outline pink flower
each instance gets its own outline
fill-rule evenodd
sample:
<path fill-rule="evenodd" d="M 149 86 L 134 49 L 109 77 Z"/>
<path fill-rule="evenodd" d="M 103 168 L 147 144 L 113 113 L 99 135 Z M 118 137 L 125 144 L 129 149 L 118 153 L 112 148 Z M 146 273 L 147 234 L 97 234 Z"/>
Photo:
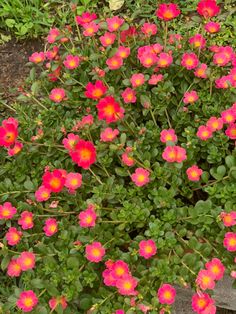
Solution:
<path fill-rule="evenodd" d="M 6 239 L 8 243 L 8 245 L 9 245 L 13 246 L 18 244 L 20 242 L 22 234 L 22 232 L 17 230 L 15 227 L 10 227 L 7 232 L 6 235 Z"/>
<path fill-rule="evenodd" d="M 155 53 L 151 52 L 145 52 L 139 57 L 138 57 L 141 63 L 144 67 L 149 68 L 156 64 L 158 60 L 158 59 Z"/>
<path fill-rule="evenodd" d="M 124 19 L 121 18 L 117 16 L 115 16 L 111 18 L 107 18 L 106 20 L 108 28 L 109 31 L 112 32 L 117 31 L 124 22 Z"/>
<path fill-rule="evenodd" d="M 116 281 L 117 281 L 113 276 L 111 273 L 110 269 L 105 269 L 102 274 L 104 284 L 107 286 L 111 286 L 115 287 L 116 285 Z"/>
<path fill-rule="evenodd" d="M 107 64 L 109 69 L 111 70 L 115 70 L 120 68 L 123 64 L 123 59 L 120 57 L 116 55 L 112 56 L 114 57 L 109 58 L 106 60 L 106 64 Z"/>
<path fill-rule="evenodd" d="M 125 314 L 125 311 L 121 309 L 117 310 L 116 310 L 115 314 Z"/>
<path fill-rule="evenodd" d="M 147 36 L 155 35 L 157 32 L 157 26 L 155 24 L 151 23 L 144 23 L 141 29 L 142 33 L 146 35 Z"/>
<path fill-rule="evenodd" d="M 206 74 L 207 69 L 207 65 L 203 63 L 195 70 L 194 74 L 196 77 L 203 78 L 207 78 L 207 72 Z"/>
<path fill-rule="evenodd" d="M 35 193 L 35 195 L 36 201 L 41 202 L 48 200 L 50 197 L 51 189 L 49 189 L 42 185 L 38 189 Z"/>
<path fill-rule="evenodd" d="M 223 76 L 215 80 L 215 82 L 216 88 L 220 88 L 225 89 L 230 88 L 233 84 L 232 80 L 232 76 L 230 75 L 226 75 L 228 76 Z"/>
<path fill-rule="evenodd" d="M 53 172 L 47 171 L 45 172 L 42 178 L 43 184 L 43 186 L 50 190 L 52 192 L 58 193 L 59 192 L 63 189 L 65 182 L 65 177 L 60 170 L 61 169 L 56 169 L 52 171 Z"/>
<path fill-rule="evenodd" d="M 130 80 L 131 83 L 133 88 L 138 87 L 144 84 L 145 80 L 144 74 L 140 73 L 136 73 L 138 74 L 133 74 Z"/>
<path fill-rule="evenodd" d="M 80 186 L 81 188 L 82 182 L 82 175 L 79 173 L 74 173 L 70 172 L 72 173 L 68 173 L 66 177 L 65 186 L 66 187 L 70 190 L 75 190 L 79 188 Z"/>
<path fill-rule="evenodd" d="M 217 258 L 213 258 L 211 261 L 207 262 L 205 266 L 208 272 L 213 276 L 214 280 L 219 280 L 223 278 L 225 270 L 225 268 L 221 261 Z M 236 212 L 235 213 L 236 215 Z M 236 216 L 235 217 L 236 219 Z"/>
<path fill-rule="evenodd" d="M 236 114 L 235 110 L 234 110 L 231 108 L 230 108 L 226 110 L 221 112 L 221 117 L 223 121 L 223 123 L 230 124 L 234 123 L 236 120 Z"/>
<path fill-rule="evenodd" d="M 55 46 L 51 49 L 53 50 L 50 50 L 46 51 L 45 55 L 48 60 L 52 60 L 55 59 L 55 58 L 57 55 L 59 51 L 59 47 L 57 46 Z"/>
<path fill-rule="evenodd" d="M 54 102 L 59 103 L 65 99 L 66 95 L 65 90 L 62 88 L 54 88 L 51 92 L 49 96 L 50 99 Z"/>
<path fill-rule="evenodd" d="M 138 282 L 135 278 L 128 274 L 127 274 L 122 277 L 123 278 L 118 279 L 116 283 L 116 287 L 118 288 L 118 292 L 122 295 L 134 295 L 135 293 L 135 289 L 138 283 Z"/>
<path fill-rule="evenodd" d="M 218 52 L 220 53 L 215 53 L 213 57 L 213 63 L 217 65 L 222 67 L 228 64 L 231 58 L 224 52 Z"/>
<path fill-rule="evenodd" d="M 160 136 L 160 140 L 162 143 L 171 142 L 177 142 L 177 137 L 175 133 L 175 130 L 173 129 L 165 129 L 161 131 Z"/>
<path fill-rule="evenodd" d="M 20 293 L 20 296 L 16 303 L 17 307 L 25 312 L 29 312 L 33 310 L 33 309 L 38 303 L 38 299 L 36 295 L 32 290 L 27 290 L 29 291 L 24 291 Z"/>
<path fill-rule="evenodd" d="M 157 66 L 161 68 L 165 68 L 171 65 L 173 61 L 173 59 L 171 55 L 171 54 L 166 53 L 162 52 L 164 53 L 160 53 L 157 61 Z"/>
<path fill-rule="evenodd" d="M 23 252 L 22 252 L 18 259 L 18 261 L 20 265 L 22 271 L 25 271 L 29 269 L 33 269 L 35 266 L 35 254 L 31 252 L 25 252 L 27 251 Z"/>
<path fill-rule="evenodd" d="M 211 21 L 204 25 L 205 30 L 209 33 L 216 33 L 220 31 L 221 26 L 220 24 L 216 22 Z"/>
<path fill-rule="evenodd" d="M 194 36 L 189 39 L 189 43 L 195 48 L 201 49 L 205 48 L 206 44 L 206 39 L 200 34 L 195 34 Z"/>
<path fill-rule="evenodd" d="M 60 35 L 60 31 L 56 28 L 54 28 L 49 31 L 49 35 L 47 37 L 47 41 L 50 43 L 54 43 L 59 35 Z"/>
<path fill-rule="evenodd" d="M 200 270 L 197 277 L 196 282 L 197 285 L 203 290 L 210 289 L 214 289 L 215 285 L 214 277 L 210 271 L 206 270 Z"/>
<path fill-rule="evenodd" d="M 29 61 L 34 63 L 37 64 L 43 62 L 45 60 L 45 56 L 44 52 L 35 52 L 29 57 Z"/>
<path fill-rule="evenodd" d="M 111 142 L 119 135 L 119 131 L 118 129 L 114 129 L 114 130 L 111 128 L 107 128 L 101 132 L 100 136 L 100 140 L 103 142 Z"/>
<path fill-rule="evenodd" d="M 93 242 L 92 244 L 88 245 L 86 245 L 86 257 L 89 261 L 97 263 L 101 261 L 102 261 L 103 257 L 105 254 L 105 250 L 100 242 Z"/>
<path fill-rule="evenodd" d="M 49 306 L 52 310 L 56 309 L 56 307 L 60 304 L 63 310 L 65 310 L 67 308 L 67 304 L 66 299 L 64 296 L 60 296 L 58 297 L 54 297 L 49 300 Z"/>
<path fill-rule="evenodd" d="M 223 244 L 226 249 L 231 252 L 235 252 L 236 250 L 236 233 L 231 232 L 227 232 L 225 235 L 223 242 Z"/>
<path fill-rule="evenodd" d="M 199 99 L 197 92 L 193 90 L 194 91 L 186 92 L 185 91 L 183 102 L 186 104 L 191 104 L 195 102 Z"/>
<path fill-rule="evenodd" d="M 121 93 L 123 94 L 121 94 L 123 99 L 125 103 L 135 103 L 137 99 L 136 96 L 136 91 L 128 87 Z"/>
<path fill-rule="evenodd" d="M 223 122 L 222 118 L 211 117 L 207 122 L 206 125 L 212 132 L 219 130 L 221 130 L 223 127 Z"/>
<path fill-rule="evenodd" d="M 220 218 L 222 219 L 224 226 L 229 227 L 236 225 L 236 211 L 233 211 L 229 213 L 223 212 L 220 214 Z"/>
<path fill-rule="evenodd" d="M 133 157 L 132 156 L 128 156 L 130 155 L 126 152 L 124 153 L 123 153 L 121 157 L 122 157 L 122 162 L 126 165 L 130 167 L 134 165 L 135 163 L 135 161 Z"/>
<path fill-rule="evenodd" d="M 72 133 L 69 133 L 67 136 L 67 138 L 64 138 L 62 142 L 65 148 L 70 151 L 73 150 L 74 150 L 75 146 L 80 139 L 79 136 Z"/>
<path fill-rule="evenodd" d="M 189 167 L 186 172 L 189 180 L 192 181 L 199 181 L 201 176 L 203 172 L 197 165 L 192 165 L 194 166 Z"/>
<path fill-rule="evenodd" d="M 164 76 L 162 74 L 158 74 L 158 75 L 153 74 L 153 76 L 152 74 L 148 82 L 150 85 L 155 85 L 159 82 L 163 80 Z"/>
<path fill-rule="evenodd" d="M 90 83 L 90 82 L 86 85 L 86 89 L 85 96 L 88 98 L 94 99 L 96 100 L 100 98 L 106 93 L 107 89 L 107 88 L 103 83 L 102 81 L 96 81 L 95 84 Z"/>
<path fill-rule="evenodd" d="M 99 39 L 101 43 L 104 47 L 107 47 L 111 45 L 115 42 L 116 36 L 114 33 L 106 32 L 105 32 L 103 36 L 99 37 Z"/>
<path fill-rule="evenodd" d="M 177 17 L 181 13 L 179 9 L 177 4 L 171 3 L 163 3 L 159 5 L 157 10 L 156 12 L 156 16 L 160 19 L 165 21 L 169 21 Z"/>
<path fill-rule="evenodd" d="M 157 295 L 160 303 L 163 304 L 167 304 L 169 305 L 174 303 L 175 301 L 176 291 L 174 287 L 172 285 L 168 284 L 163 284 L 158 290 Z"/>
<path fill-rule="evenodd" d="M 132 181 L 134 182 L 136 186 L 140 187 L 146 185 L 150 180 L 149 178 L 150 172 L 143 168 L 137 168 L 133 174 L 131 176 Z"/>
<path fill-rule="evenodd" d="M 152 240 L 146 240 L 148 241 L 142 240 L 139 244 L 139 255 L 145 258 L 145 259 L 149 259 L 151 257 L 155 255 L 157 250 L 155 242 Z"/>
<path fill-rule="evenodd" d="M 196 136 L 202 140 L 206 141 L 208 139 L 212 137 L 212 132 L 211 128 L 210 128 L 206 126 L 199 126 L 198 130 L 196 135 L 198 135 Z"/>
<path fill-rule="evenodd" d="M 57 234 L 58 228 L 58 224 L 56 219 L 52 218 L 48 218 L 47 220 L 46 218 L 45 224 L 43 228 L 43 230 L 46 236 L 50 237 L 54 235 L 56 232 Z"/>
<path fill-rule="evenodd" d="M 85 210 L 79 213 L 81 214 L 78 215 L 80 227 L 84 228 L 93 227 L 95 226 L 97 217 L 96 213 L 93 207 L 90 206 Z"/>
<path fill-rule="evenodd" d="M 8 154 L 9 156 L 13 156 L 17 154 L 22 150 L 23 146 L 23 144 L 17 141 L 16 141 L 13 147 L 12 148 L 8 148 Z"/>
<path fill-rule="evenodd" d="M 199 293 L 197 293 L 192 296 L 192 309 L 199 314 L 207 314 L 207 312 L 203 312 L 212 305 L 214 304 L 214 302 L 207 293 L 201 293 L 203 292 Z"/>
<path fill-rule="evenodd" d="M 119 47 L 115 55 L 123 59 L 127 58 L 130 54 L 130 49 L 129 47 L 119 46 Z"/>
<path fill-rule="evenodd" d="M 19 277 L 21 273 L 21 267 L 19 263 L 18 259 L 11 259 L 11 260 L 8 265 L 7 268 L 7 275 L 11 277 Z"/>
<path fill-rule="evenodd" d="M 15 207 L 14 208 L 10 202 L 6 202 L 2 205 L 0 205 L 0 221 L 1 219 L 5 219 L 7 220 L 13 218 L 14 215 L 16 214 L 17 210 Z"/>
<path fill-rule="evenodd" d="M 164 150 L 163 155 L 162 153 L 162 158 L 167 161 L 170 162 L 177 162 L 179 163 L 187 159 L 186 152 L 187 151 L 183 148 L 179 146 L 167 146 Z"/>
<path fill-rule="evenodd" d="M 82 12 L 84 13 L 80 16 L 76 16 L 76 23 L 79 25 L 84 26 L 84 25 L 93 21 L 97 19 L 97 15 L 94 13 L 86 12 Z"/>
<path fill-rule="evenodd" d="M 216 0 L 200 0 L 197 6 L 197 12 L 205 18 L 208 18 L 216 16 L 220 11 L 220 7 L 218 6 L 217 5 Z"/>
<path fill-rule="evenodd" d="M 84 36 L 89 37 L 93 36 L 99 29 L 99 25 L 92 21 L 93 22 L 85 23 L 83 26 L 84 29 L 83 34 Z"/>
<path fill-rule="evenodd" d="M 184 67 L 189 70 L 194 69 L 198 66 L 199 61 L 197 55 L 194 53 L 184 53 L 182 57 L 181 64 Z"/>
<path fill-rule="evenodd" d="M 129 274 L 129 269 L 128 264 L 121 260 L 117 260 L 111 265 L 110 270 L 111 276 L 116 280 L 117 280 L 124 277 L 124 276 Z"/>
<path fill-rule="evenodd" d="M 236 124 L 234 123 L 232 123 L 232 125 L 231 123 L 225 131 L 225 134 L 231 139 L 236 140 Z"/>
<path fill-rule="evenodd" d="M 66 68 L 69 69 L 75 69 L 79 66 L 80 62 L 80 58 L 78 56 L 68 55 L 67 54 L 66 58 L 63 63 Z"/>

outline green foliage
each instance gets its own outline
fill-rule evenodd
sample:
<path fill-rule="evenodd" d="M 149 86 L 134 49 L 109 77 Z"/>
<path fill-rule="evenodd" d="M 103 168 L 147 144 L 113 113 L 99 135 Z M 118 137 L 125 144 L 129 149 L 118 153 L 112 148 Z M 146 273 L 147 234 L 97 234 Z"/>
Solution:
<path fill-rule="evenodd" d="M 196 288 L 196 275 L 206 262 L 214 257 L 220 258 L 229 271 L 234 269 L 233 255 L 225 249 L 222 242 L 227 231 L 221 220 L 221 213 L 235 211 L 236 189 L 236 153 L 234 141 L 226 136 L 223 129 L 216 132 L 205 142 L 196 137 L 198 127 L 206 123 L 211 116 L 219 117 L 221 112 L 231 106 L 236 100 L 235 88 L 217 89 L 214 83 L 215 79 L 229 72 L 230 66 L 218 67 L 212 63 L 213 53 L 208 50 L 194 50 L 202 62 L 209 65 L 209 79 L 200 79 L 180 65 L 183 53 L 191 50 L 187 39 L 200 30 L 199 23 L 209 46 L 216 44 L 232 44 L 233 16 L 224 9 L 218 19 L 224 21 L 222 32 L 212 35 L 204 33 L 202 19 L 194 11 L 197 1 L 187 1 L 183 16 L 169 23 L 168 34 L 180 33 L 184 36 L 180 46 L 166 41 L 167 29 L 163 22 L 158 21 L 154 13 L 156 2 L 138 0 L 137 9 L 132 11 L 132 1 L 127 1 L 121 9 L 130 14 L 121 30 L 126 30 L 131 23 L 139 29 L 147 17 L 158 26 L 158 36 L 150 37 L 141 36 L 131 37 L 124 45 L 131 47 L 131 54 L 120 69 L 114 71 L 107 69 L 106 60 L 114 54 L 120 44 L 120 32 L 117 40 L 112 47 L 102 48 L 98 39 L 107 27 L 103 20 L 111 15 L 107 7 L 101 16 L 101 28 L 95 37 L 81 37 L 82 28 L 74 27 L 74 16 L 61 1 L 57 1 L 61 23 L 72 24 L 72 31 L 61 27 L 62 33 L 48 49 L 59 46 L 58 57 L 50 61 L 50 66 L 46 67 L 41 63 L 33 65 L 25 89 L 12 107 L 19 123 L 19 133 L 18 140 L 24 144 L 22 151 L 11 157 L 1 148 L 0 161 L 3 166 L 0 170 L 0 203 L 9 202 L 19 210 L 13 220 L 1 221 L 1 249 L 0 254 L 1 268 L 0 307 L 4 313 L 19 313 L 15 305 L 21 291 L 32 289 L 39 298 L 39 304 L 32 313 L 37 314 L 50 313 L 48 302 L 52 297 L 65 296 L 69 304 L 64 313 L 113 313 L 116 309 L 124 308 L 127 313 L 139 313 L 137 309 L 131 306 L 129 297 L 118 295 L 117 289 L 103 285 L 102 275 L 105 260 L 122 260 L 128 263 L 132 274 L 138 281 L 136 304 L 144 303 L 151 307 L 150 313 L 156 313 L 161 307 L 156 296 L 160 284 L 166 282 Z M 111 142 L 102 142 L 99 135 L 108 125 L 98 117 L 96 105 L 98 101 L 87 98 L 84 94 L 86 84 L 100 80 L 108 87 L 107 95 L 112 95 L 125 109 L 125 117 L 109 125 L 119 130 L 119 136 Z M 83 178 L 82 186 L 73 195 L 65 188 L 59 193 L 53 193 L 47 202 L 36 202 L 35 192 L 42 183 L 45 167 L 81 173 Z M 163 74 L 163 80 L 154 86 L 147 83 L 153 73 L 154 68 L 144 68 L 137 59 L 137 48 L 159 42 L 167 52 L 171 49 L 174 62 L 170 67 L 158 70 Z M 74 133 L 84 140 L 92 142 L 96 148 L 97 160 L 89 169 L 83 169 L 74 163 L 62 143 L 68 133 Z M 187 160 L 176 163 L 165 162 L 162 155 L 165 145 L 160 140 L 161 130 L 174 128 L 178 138 L 178 145 L 187 150 Z M 36 254 L 36 267 L 32 270 L 23 272 L 19 278 L 11 278 L 5 274 L 10 260 L 21 252 L 30 250 Z M 20 213 L 26 210 L 34 214 L 34 229 L 22 230 L 23 236 L 19 244 L 11 249 L 4 237 L 9 227 L 16 226 Z M 125 104 L 120 94 L 130 85 L 130 77 L 135 73 L 144 73 L 146 82 L 137 89 L 137 101 L 133 104 Z M 95 241 L 100 241 L 106 250 L 104 261 L 98 264 L 87 261 L 85 255 L 85 246 Z M 82 228 L 78 223 L 78 214 L 91 203 L 95 205 L 97 220 L 94 228 Z M 147 261 L 139 255 L 139 242 L 145 239 L 153 239 L 157 246 L 157 254 Z M 130 177 L 139 166 L 150 173 L 150 183 L 138 188 Z M 50 238 L 43 233 L 44 222 L 49 216 L 58 220 L 58 232 Z M 194 182 L 188 179 L 185 171 L 196 163 L 203 171 L 200 181 Z M 184 109 L 183 96 L 185 92 L 193 89 L 198 91 L 199 100 Z M 79 55 L 80 66 L 73 70 L 67 69 L 62 63 L 68 54 Z M 52 89 L 60 87 L 66 91 L 66 99 L 59 103 L 52 102 L 49 97 Z M 135 167 L 128 167 L 120 160 L 127 147 L 132 148 L 129 152 L 135 163 Z M 56 17 L 50 15 L 52 2 L 43 3 L 39 1 L 35 4 L 39 11 L 42 4 L 48 10 L 43 19 L 55 22 Z M 95 123 L 76 128 L 83 117 L 89 114 L 93 115 Z M 83 0 L 78 3 L 76 15 L 90 6 L 91 2 Z M 17 29 L 16 25 L 22 22 L 8 16 L 7 27 Z M 58 80 L 51 82 L 48 78 L 59 66 L 61 70 Z M 15 10 L 21 7 L 22 2 L 16 2 Z M 104 70 L 105 76 L 99 75 L 99 69 Z M 59 305 L 55 312 L 62 313 L 62 309 Z M 176 145 L 168 141 L 167 146 Z"/>

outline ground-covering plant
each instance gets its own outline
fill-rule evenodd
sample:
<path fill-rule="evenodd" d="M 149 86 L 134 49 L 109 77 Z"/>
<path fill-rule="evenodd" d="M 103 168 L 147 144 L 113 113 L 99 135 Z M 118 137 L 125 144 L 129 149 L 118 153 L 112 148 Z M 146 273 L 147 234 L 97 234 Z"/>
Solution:
<path fill-rule="evenodd" d="M 29 60 L 32 65 L 30 76 L 31 90 L 22 87 L 18 103 L 10 109 L 16 114 L 3 121 L 0 129 L 1 161 L 0 205 L 1 241 L 1 267 L 3 271 L 0 300 L 4 313 L 30 312 L 35 313 L 170 313 L 176 295 L 175 284 L 194 288 L 196 292 L 192 299 L 192 309 L 198 314 L 215 313 L 216 309 L 212 293 L 216 282 L 229 272 L 235 279 L 236 225 L 236 156 L 235 151 L 236 129 L 236 56 L 232 45 L 222 46 L 219 40 L 224 24 L 218 22 L 225 11 L 213 0 L 200 0 L 191 15 L 189 34 L 174 31 L 177 20 L 185 22 L 186 18 L 181 13 L 182 8 L 174 3 L 162 3 L 155 6 L 149 19 L 133 21 L 116 16 L 99 16 L 94 12 L 85 12 L 75 18 L 75 23 L 62 29 L 52 28 L 49 33 L 45 52 L 34 52 Z"/>

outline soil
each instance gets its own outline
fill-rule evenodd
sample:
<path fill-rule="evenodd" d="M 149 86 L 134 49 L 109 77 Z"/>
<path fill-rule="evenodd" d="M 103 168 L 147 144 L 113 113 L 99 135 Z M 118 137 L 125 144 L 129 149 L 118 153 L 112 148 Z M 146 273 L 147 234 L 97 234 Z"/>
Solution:
<path fill-rule="evenodd" d="M 43 51 L 43 42 L 40 40 L 29 40 L 21 42 L 16 40 L 15 38 L 10 41 L 0 46 L 0 98 L 4 99 L 5 101 L 9 102 L 13 101 L 15 97 L 19 95 L 17 88 L 21 86 L 28 75 L 31 68 L 24 65 L 28 62 L 28 58 L 34 51 Z"/>

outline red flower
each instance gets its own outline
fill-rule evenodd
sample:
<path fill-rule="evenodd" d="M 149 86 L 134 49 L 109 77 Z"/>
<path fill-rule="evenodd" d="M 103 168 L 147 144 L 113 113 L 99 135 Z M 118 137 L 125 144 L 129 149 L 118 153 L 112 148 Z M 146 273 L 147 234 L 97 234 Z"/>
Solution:
<path fill-rule="evenodd" d="M 73 161 L 79 165 L 77 166 L 83 167 L 81 168 L 86 169 L 90 168 L 91 165 L 96 162 L 96 149 L 92 142 L 83 140 L 79 140 L 75 146 L 74 150 L 70 152 L 70 155 Z"/>
<path fill-rule="evenodd" d="M 3 146 L 8 147 L 14 144 L 18 135 L 18 133 L 17 128 L 18 124 L 17 120 L 13 119 L 14 118 L 10 118 L 6 120 L 3 120 L 2 125 L 0 128 L 0 146 Z"/>
<path fill-rule="evenodd" d="M 165 4 L 167 3 L 162 3 L 164 4 L 160 4 L 156 12 L 156 16 L 160 19 L 165 21 L 169 21 L 173 19 L 178 16 L 181 12 L 178 8 L 177 4 L 171 3 Z"/>
<path fill-rule="evenodd" d="M 88 98 L 94 99 L 96 100 L 100 98 L 106 93 L 107 89 L 107 88 L 103 83 L 102 81 L 96 81 L 95 84 L 93 84 L 90 82 L 86 85 L 86 89 L 85 96 Z"/>
<path fill-rule="evenodd" d="M 52 172 L 48 171 L 47 170 L 43 176 L 43 186 L 47 188 L 53 192 L 57 193 L 61 191 L 63 189 L 65 181 L 65 178 L 62 173 L 59 169 L 57 169 Z"/>
<path fill-rule="evenodd" d="M 106 120 L 107 123 L 110 123 L 115 122 L 120 119 L 123 118 L 124 110 L 121 106 L 120 108 L 119 102 L 118 104 L 113 97 L 109 96 L 107 96 L 99 101 L 99 102 L 96 106 L 98 110 L 98 116 L 99 120 Z"/>
<path fill-rule="evenodd" d="M 220 12 L 220 8 L 217 4 L 215 0 L 202 0 L 198 3 L 197 7 L 197 11 L 198 13 L 206 18 L 213 17 L 217 15 Z"/>

